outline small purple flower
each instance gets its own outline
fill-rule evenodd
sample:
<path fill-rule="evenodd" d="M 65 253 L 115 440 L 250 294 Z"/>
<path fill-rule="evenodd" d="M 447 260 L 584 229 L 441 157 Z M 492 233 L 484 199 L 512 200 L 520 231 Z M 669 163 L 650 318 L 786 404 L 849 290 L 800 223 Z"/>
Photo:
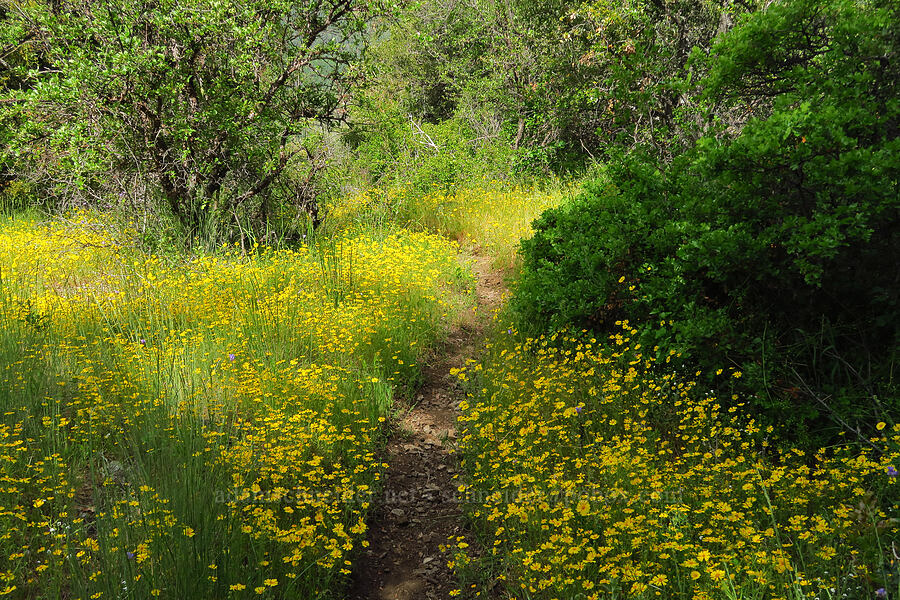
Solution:
<path fill-rule="evenodd" d="M 229 353 L 228 358 L 228 359 L 230 362 L 234 362 L 236 358 L 235 354 L 233 353 Z"/>
<path fill-rule="evenodd" d="M 581 414 L 583 407 L 581 406 L 576 406 L 575 409 L 577 414 Z"/>
<path fill-rule="evenodd" d="M 880 588 L 875 592 L 876 598 L 887 598 L 887 592 L 885 588 Z"/>
<path fill-rule="evenodd" d="M 510 336 L 512 334 L 512 330 L 510 327 L 507 332 Z"/>
<path fill-rule="evenodd" d="M 128 559 L 134 559 L 135 557 L 135 553 L 129 551 L 125 553 Z"/>
<path fill-rule="evenodd" d="M 887 475 L 890 477 L 895 477 L 899 474 L 896 468 L 892 466 L 888 466 L 886 472 L 887 470 Z"/>
<path fill-rule="evenodd" d="M 146 346 L 146 339 L 142 338 L 140 339 L 140 343 L 142 346 Z"/>

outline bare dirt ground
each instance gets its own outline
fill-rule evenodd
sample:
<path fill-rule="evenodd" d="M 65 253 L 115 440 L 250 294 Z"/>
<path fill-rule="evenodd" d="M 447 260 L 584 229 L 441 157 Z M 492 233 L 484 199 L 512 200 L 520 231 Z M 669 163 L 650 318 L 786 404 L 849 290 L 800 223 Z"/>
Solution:
<path fill-rule="evenodd" d="M 400 406 L 399 417 L 393 424 L 384 460 L 389 464 L 380 503 L 375 507 L 370 523 L 369 546 L 357 562 L 348 600 L 445 600 L 458 585 L 447 564 L 448 556 L 439 549 L 452 538 L 463 536 L 474 545 L 462 519 L 462 507 L 457 500 L 457 458 L 452 452 L 456 445 L 457 406 L 464 396 L 450 370 L 461 367 L 479 350 L 494 309 L 499 306 L 504 291 L 503 274 L 491 269 L 489 258 L 478 256 L 475 263 L 477 306 L 473 318 L 454 327 L 423 370 L 424 383 L 413 401 Z"/>

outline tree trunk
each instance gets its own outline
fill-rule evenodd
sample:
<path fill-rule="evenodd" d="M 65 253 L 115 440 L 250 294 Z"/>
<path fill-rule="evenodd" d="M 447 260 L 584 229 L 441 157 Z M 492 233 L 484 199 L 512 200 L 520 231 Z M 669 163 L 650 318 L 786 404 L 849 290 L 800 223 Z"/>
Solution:
<path fill-rule="evenodd" d="M 524 117 L 520 116 L 519 115 L 517 133 L 513 146 L 514 149 L 518 149 L 524 135 L 525 126 L 525 122 Z"/>

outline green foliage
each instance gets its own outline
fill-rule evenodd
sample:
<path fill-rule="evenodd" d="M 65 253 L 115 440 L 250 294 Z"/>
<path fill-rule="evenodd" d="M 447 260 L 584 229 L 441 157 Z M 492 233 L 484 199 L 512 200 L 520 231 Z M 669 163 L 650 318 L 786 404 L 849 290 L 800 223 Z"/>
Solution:
<path fill-rule="evenodd" d="M 452 117 L 434 124 L 403 110 L 402 103 L 392 99 L 380 98 L 374 93 L 360 99 L 360 105 L 353 117 L 355 122 L 343 138 L 352 148 L 356 162 L 365 168 L 366 184 L 382 187 L 398 186 L 416 194 L 450 190 L 458 185 L 482 180 L 486 177 L 507 178 L 513 155 L 505 140 L 495 141 L 480 139 L 477 132 L 462 118 Z"/>
<path fill-rule="evenodd" d="M 582 81 L 565 98 L 564 111 L 570 115 L 571 127 L 583 130 L 581 135 L 600 149 L 605 145 L 651 148 L 658 157 L 668 160 L 701 132 L 710 116 L 731 117 L 720 107 L 707 104 L 690 82 L 705 75 L 705 65 L 695 63 L 687 70 L 692 52 L 707 54 L 718 36 L 731 28 L 737 16 L 754 10 L 757 2 L 735 2 L 727 0 L 677 0 L 665 3 L 648 0 L 629 0 L 623 3 L 606 0 L 589 0 L 568 16 L 573 28 L 567 35 L 580 37 L 585 45 L 584 54 L 578 59 Z"/>
<path fill-rule="evenodd" d="M 384 86 L 393 93 L 399 91 L 404 110 L 426 121 L 438 122 L 451 118 L 462 119 L 483 139 L 506 139 L 517 152 L 515 170 L 526 173 L 557 174 L 577 170 L 611 144 L 649 145 L 667 159 L 684 139 L 693 139 L 710 114 L 722 116 L 699 97 L 695 86 L 683 82 L 684 70 L 693 49 L 708 51 L 715 36 L 730 28 L 736 15 L 753 10 L 755 3 L 736 3 L 729 0 L 657 2 L 638 0 L 614 3 L 604 0 L 561 2 L 554 0 L 519 0 L 501 3 L 491 0 L 466 3 L 427 2 L 413 6 L 388 33 L 376 54 L 387 75 Z M 695 80 L 705 71 L 699 62 L 692 70 Z"/>
<path fill-rule="evenodd" d="M 622 318 L 640 325 L 644 345 L 666 355 L 671 349 L 682 353 L 686 364 L 711 372 L 721 365 L 735 365 L 744 371 L 746 385 L 760 392 L 756 407 L 771 419 L 817 430 L 829 420 L 846 429 L 899 409 L 891 376 L 898 345 L 898 293 L 896 250 L 900 245 L 900 105 L 897 86 L 900 76 L 894 56 L 900 44 L 893 24 L 900 16 L 891 3 L 834 2 L 799 1 L 775 6 L 751 17 L 716 46 L 707 88 L 711 101 L 726 103 L 740 100 L 765 114 L 750 120 L 737 136 L 706 137 L 661 171 L 651 157 L 634 154 L 612 160 L 605 180 L 589 186 L 574 202 L 539 219 L 534 240 L 522 243 L 525 267 L 516 302 L 525 322 L 554 327 L 571 324 L 605 330 Z M 729 387 L 734 379 L 711 381 Z"/>
<path fill-rule="evenodd" d="M 515 149 L 522 147 L 550 148 L 561 141 L 557 115 L 553 113 L 554 93 L 563 88 L 544 86 L 548 80 L 561 75 L 577 63 L 578 49 L 562 37 L 562 19 L 569 7 L 564 2 L 521 0 L 502 3 L 480 0 L 472 3 L 427 2 L 413 6 L 386 32 L 373 57 L 381 73 L 378 87 L 395 97 L 401 114 L 426 123 L 455 122 L 471 133 L 469 139 L 478 141 L 478 149 L 502 144 Z M 529 168 L 546 166 L 537 161 L 526 161 Z"/>
<path fill-rule="evenodd" d="M 15 73 L 26 84 L 3 93 L 4 118 L 17 123 L 7 154 L 18 158 L 20 172 L 37 174 L 49 193 L 90 198 L 101 188 L 122 189 L 121 181 L 136 177 L 178 217 L 189 236 L 259 213 L 261 223 L 268 217 L 267 195 L 290 171 L 316 168 L 320 160 L 308 142 L 321 125 L 341 121 L 348 90 L 360 73 L 354 66 L 364 46 L 367 21 L 384 6 L 363 0 L 225 2 L 206 0 L 149 2 L 144 0 L 120 0 L 114 5 L 33 3 L 19 4 L 3 28 L 22 32 L 19 38 L 39 47 L 47 65 L 21 65 Z"/>
<path fill-rule="evenodd" d="M 29 32 L 14 17 L 10 6 L 3 2 L 0 6 L 0 95 L 4 95 L 9 91 L 24 89 L 27 85 L 22 73 L 41 64 L 41 56 L 34 50 L 34 46 L 26 43 L 30 38 Z M 23 208 L 23 186 L 16 179 L 14 171 L 8 157 L 0 151 L 0 214 Z M 19 123 L 14 119 L 8 118 L 0 109 L 0 148 L 5 148 L 10 142 Z"/>

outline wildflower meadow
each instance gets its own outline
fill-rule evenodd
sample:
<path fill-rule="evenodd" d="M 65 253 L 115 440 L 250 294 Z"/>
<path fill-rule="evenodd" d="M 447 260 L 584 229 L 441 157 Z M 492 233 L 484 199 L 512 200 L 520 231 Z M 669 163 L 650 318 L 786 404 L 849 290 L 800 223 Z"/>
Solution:
<path fill-rule="evenodd" d="M 389 2 L 362 0 L 0 0 L 0 599 L 31 600 L 758 600 L 900 600 L 900 0 L 492 0 Z"/>
<path fill-rule="evenodd" d="M 563 333 L 525 339 L 513 327 L 503 328 L 480 361 L 474 361 L 457 374 L 470 391 L 461 408 L 461 458 L 466 476 L 458 491 L 469 503 L 469 515 L 484 540 L 485 554 L 473 554 L 466 542 L 451 545 L 455 567 L 470 580 L 478 581 L 485 569 L 492 571 L 513 597 L 550 599 L 651 598 L 719 599 L 885 598 L 900 591 L 897 548 L 900 511 L 897 481 L 900 456 L 900 425 L 876 424 L 865 444 L 847 443 L 808 452 L 780 442 L 754 420 L 739 397 L 722 401 L 665 366 L 673 356 L 660 361 L 632 339 L 638 331 L 622 321 L 619 334 L 599 340 L 584 333 Z M 463 589 L 482 596 L 477 582 Z"/>
<path fill-rule="evenodd" d="M 246 255 L 233 249 L 186 259 L 147 255 L 127 245 L 130 231 L 107 227 L 99 215 L 81 212 L 60 220 L 11 219 L 0 225 L 0 562 L 0 594 L 14 598 L 337 598 L 355 555 L 365 544 L 366 519 L 385 467 L 376 457 L 392 403 L 392 390 L 415 384 L 417 361 L 448 318 L 467 305 L 467 288 L 454 243 L 430 234 L 405 232 L 337 237 L 319 246 L 277 251 L 260 248 Z"/>

